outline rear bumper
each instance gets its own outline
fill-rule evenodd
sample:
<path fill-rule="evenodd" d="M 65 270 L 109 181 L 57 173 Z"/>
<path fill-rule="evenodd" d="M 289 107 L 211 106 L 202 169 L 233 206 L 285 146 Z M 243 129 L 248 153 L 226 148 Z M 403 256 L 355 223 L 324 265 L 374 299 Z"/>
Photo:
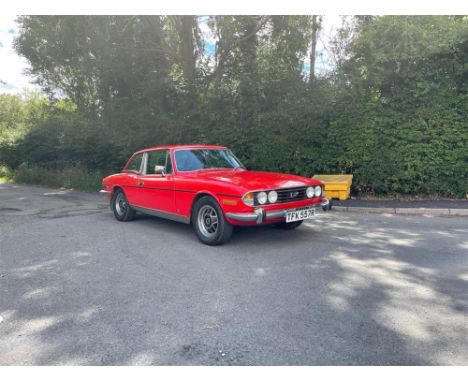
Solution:
<path fill-rule="evenodd" d="M 286 212 L 291 210 L 312 207 L 316 207 L 321 205 L 321 203 L 316 203 L 318 204 L 314 204 L 301 207 L 283 209 L 273 210 L 266 210 L 262 208 L 256 208 L 253 212 L 247 213 L 241 213 L 227 212 L 226 215 L 229 219 L 240 222 L 256 222 L 257 224 L 261 224 L 268 220 L 280 219 L 285 218 Z"/>

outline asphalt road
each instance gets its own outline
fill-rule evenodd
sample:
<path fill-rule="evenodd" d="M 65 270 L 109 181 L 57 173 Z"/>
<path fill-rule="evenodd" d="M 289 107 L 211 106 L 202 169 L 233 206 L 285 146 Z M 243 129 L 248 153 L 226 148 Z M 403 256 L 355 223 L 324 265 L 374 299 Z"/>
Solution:
<path fill-rule="evenodd" d="M 55 190 L 0 183 L 0 365 L 7 365 L 97 365 L 120 364 L 127 365 L 378 365 L 447 364 L 468 365 L 468 219 L 459 217 L 434 218 L 335 212 L 320 213 L 315 220 L 290 233 L 267 227 L 236 230 L 230 242 L 222 247 L 208 247 L 199 243 L 189 226 L 150 217 L 143 217 L 128 223 L 117 222 L 100 195 Z"/>

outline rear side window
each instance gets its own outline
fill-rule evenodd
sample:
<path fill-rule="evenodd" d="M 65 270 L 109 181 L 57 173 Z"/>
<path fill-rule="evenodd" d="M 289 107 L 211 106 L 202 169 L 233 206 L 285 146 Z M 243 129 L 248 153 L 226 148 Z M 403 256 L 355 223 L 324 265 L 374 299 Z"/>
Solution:
<path fill-rule="evenodd" d="M 136 172 L 140 172 L 141 165 L 143 157 L 143 153 L 136 155 L 131 161 L 126 168 L 126 170 L 134 171 Z"/>
<path fill-rule="evenodd" d="M 156 150 L 158 151 L 153 151 L 146 153 L 148 154 L 147 165 L 147 169 L 146 174 L 156 174 L 156 169 L 155 171 L 156 166 L 165 166 L 165 172 L 169 174 L 172 173 L 172 168 L 171 161 L 169 153 L 169 150 Z"/>

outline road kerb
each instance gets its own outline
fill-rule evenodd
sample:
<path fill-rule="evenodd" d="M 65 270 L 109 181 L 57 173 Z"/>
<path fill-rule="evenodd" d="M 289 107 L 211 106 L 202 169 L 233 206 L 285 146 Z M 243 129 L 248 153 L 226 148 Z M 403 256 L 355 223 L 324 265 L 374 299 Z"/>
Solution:
<path fill-rule="evenodd" d="M 431 216 L 448 216 L 450 213 L 449 209 L 424 208 L 396 208 L 396 214 L 406 215 Z"/>
<path fill-rule="evenodd" d="M 455 216 L 468 216 L 468 209 L 449 209 L 450 213 L 450 215 Z"/>
<path fill-rule="evenodd" d="M 359 207 L 337 206 L 333 206 L 333 210 L 344 212 L 372 213 L 391 214 L 404 215 L 427 216 L 468 216 L 468 209 L 452 209 L 430 208 L 392 208 L 384 207 L 380 208 L 374 207 Z"/>
<path fill-rule="evenodd" d="M 344 212 L 348 211 L 348 207 L 342 206 L 333 206 L 333 210 L 340 211 L 346 211 Z"/>

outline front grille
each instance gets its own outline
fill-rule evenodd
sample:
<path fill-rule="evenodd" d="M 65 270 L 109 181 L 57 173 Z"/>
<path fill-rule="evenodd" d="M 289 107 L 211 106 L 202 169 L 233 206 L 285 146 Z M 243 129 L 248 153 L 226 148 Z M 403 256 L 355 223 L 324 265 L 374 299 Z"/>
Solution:
<path fill-rule="evenodd" d="M 296 187 L 294 188 L 282 189 L 278 189 L 274 190 L 278 193 L 278 199 L 275 204 L 288 202 L 300 200 L 303 200 L 307 198 L 306 193 L 306 187 Z M 255 206 L 260 205 L 257 200 L 257 196 L 258 192 L 255 192 L 254 204 Z M 271 190 L 267 191 L 267 194 Z M 270 204 L 268 201 L 266 204 Z"/>
<path fill-rule="evenodd" d="M 278 194 L 278 198 L 277 203 L 281 203 L 293 201 L 306 199 L 306 187 L 295 187 L 297 188 L 283 189 L 276 190 Z"/>

